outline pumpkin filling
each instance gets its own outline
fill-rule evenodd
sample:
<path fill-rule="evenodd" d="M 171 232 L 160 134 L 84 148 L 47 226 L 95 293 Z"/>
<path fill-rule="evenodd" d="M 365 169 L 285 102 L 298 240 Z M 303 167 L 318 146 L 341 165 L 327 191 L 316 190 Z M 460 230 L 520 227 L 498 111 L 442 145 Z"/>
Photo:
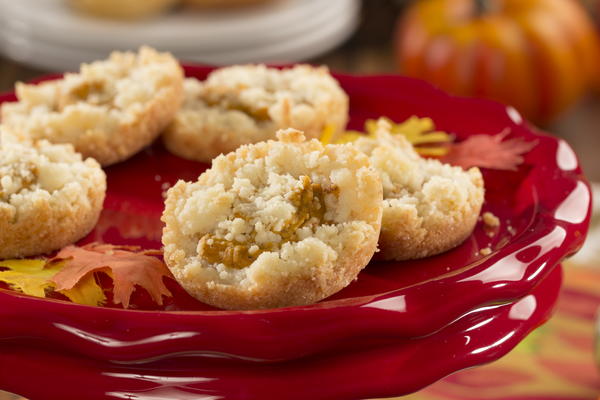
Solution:
<path fill-rule="evenodd" d="M 219 107 L 231 111 L 237 111 L 241 112 L 258 121 L 266 121 L 270 120 L 270 117 L 268 107 L 265 106 L 256 108 L 246 104 L 244 104 L 234 99 L 227 98 L 215 99 L 202 98 L 201 100 L 205 102 L 208 106 L 213 107 Z"/>
<path fill-rule="evenodd" d="M 67 106 L 83 102 L 99 106 L 112 106 L 114 96 L 106 90 L 105 83 L 99 80 L 89 81 L 86 80 L 71 88 L 67 91 L 60 94 L 57 101 L 56 108 L 57 111 L 61 111 Z"/>
<path fill-rule="evenodd" d="M 264 252 L 277 250 L 281 242 L 292 242 L 297 240 L 297 231 L 301 228 L 314 226 L 330 222 L 326 217 L 325 195 L 332 194 L 337 196 L 339 189 L 336 185 L 325 187 L 318 183 L 313 183 L 309 176 L 300 176 L 300 186 L 289 193 L 286 199 L 297 209 L 292 217 L 285 222 L 282 229 L 273 232 L 281 238 L 280 243 L 268 243 L 257 246 L 255 238 L 257 232 L 252 232 L 249 236 L 251 240 L 247 242 L 232 241 L 219 237 L 214 234 L 206 234 L 198 241 L 198 254 L 211 264 L 222 264 L 229 268 L 242 269 L 249 266 Z M 248 222 L 248 217 L 241 215 L 235 215 L 236 218 L 241 218 Z"/>

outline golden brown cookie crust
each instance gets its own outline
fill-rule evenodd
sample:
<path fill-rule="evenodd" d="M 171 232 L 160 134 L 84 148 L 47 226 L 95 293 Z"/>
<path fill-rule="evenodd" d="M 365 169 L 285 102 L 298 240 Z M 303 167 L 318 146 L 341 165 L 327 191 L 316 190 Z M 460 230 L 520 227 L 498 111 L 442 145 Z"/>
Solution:
<path fill-rule="evenodd" d="M 442 253 L 460 245 L 470 236 L 477 222 L 480 207 L 475 204 L 469 204 L 452 217 L 447 219 L 437 219 L 425 224 L 422 217 L 415 213 L 402 210 L 389 205 L 384 205 L 384 219 L 379 244 L 380 251 L 376 257 L 383 260 L 404 260 L 424 258 Z M 422 227 L 427 224 L 427 228 Z"/>
<path fill-rule="evenodd" d="M 106 190 L 106 176 L 96 161 L 90 158 L 83 161 L 70 145 L 52 145 L 44 140 L 31 147 L 21 144 L 3 144 L 0 148 L 0 154 L 3 158 L 0 162 L 0 259 L 24 257 L 43 254 L 56 250 L 73 243 L 82 238 L 93 229 L 101 212 Z M 15 173 L 15 168 L 24 171 Z M 28 176 L 25 180 L 19 176 Z"/>
<path fill-rule="evenodd" d="M 185 100 L 181 109 L 163 135 L 164 142 L 169 151 L 181 157 L 202 162 L 208 162 L 217 156 L 233 151 L 242 145 L 273 139 L 278 129 L 293 128 L 302 130 L 307 138 L 319 138 L 325 127 L 329 127 L 337 134 L 345 128 L 348 115 L 348 97 L 325 67 L 316 68 L 308 65 L 299 65 L 292 68 L 281 70 L 260 65 L 243 65 L 223 68 L 213 71 L 204 83 L 192 78 L 185 79 Z"/>
<path fill-rule="evenodd" d="M 484 181 L 478 168 L 472 168 L 467 171 L 442 163 L 437 160 L 421 158 L 402 135 L 390 135 L 390 125 L 385 121 L 380 119 L 376 137 L 359 138 L 354 145 L 369 156 L 372 164 L 379 172 L 382 179 L 384 191 L 382 228 L 379 243 L 380 252 L 375 257 L 386 260 L 403 260 L 423 258 L 444 252 L 459 245 L 470 236 L 477 222 L 484 199 Z"/>
<path fill-rule="evenodd" d="M 183 100 L 183 73 L 177 61 L 168 53 L 159 53 L 152 49 L 143 46 L 138 54 L 114 52 L 109 59 L 82 66 L 81 72 L 77 74 L 67 74 L 65 78 L 36 85 L 18 83 L 16 87 L 18 102 L 2 104 L 2 118 L 3 128 L 6 133 L 20 138 L 33 140 L 46 139 L 54 143 L 70 143 L 85 157 L 93 157 L 104 167 L 127 159 L 155 140 L 174 117 Z"/>
<path fill-rule="evenodd" d="M 350 146 L 324 146 L 316 140 L 304 142 L 304 137 L 297 131 L 290 130 L 280 134 L 280 140 L 242 146 L 236 151 L 215 159 L 212 168 L 201 175 L 196 183 L 179 182 L 168 192 L 163 220 L 166 224 L 163 235 L 165 261 L 178 281 L 191 295 L 204 302 L 221 308 L 232 309 L 270 308 L 310 304 L 329 296 L 347 286 L 367 264 L 376 250 L 381 218 L 381 182 L 365 156 Z M 220 237 L 239 244 L 242 250 L 255 254 L 249 265 L 241 268 L 223 257 L 217 262 L 205 248 L 207 234 L 211 240 Z M 300 224 L 288 229 L 290 223 L 307 211 L 296 199 L 304 199 L 302 182 L 313 185 L 314 193 L 323 188 L 322 197 L 306 216 L 307 225 Z"/>

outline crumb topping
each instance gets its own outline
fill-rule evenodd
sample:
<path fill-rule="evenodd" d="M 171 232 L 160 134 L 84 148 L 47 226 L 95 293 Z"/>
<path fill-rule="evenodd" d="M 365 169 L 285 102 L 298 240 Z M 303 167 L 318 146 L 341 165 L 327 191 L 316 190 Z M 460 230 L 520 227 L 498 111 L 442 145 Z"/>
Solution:
<path fill-rule="evenodd" d="M 64 188 L 69 185 L 74 186 L 79 185 L 77 177 L 83 177 L 89 174 L 95 174 L 99 166 L 95 161 L 89 160 L 84 162 L 79 154 L 75 153 L 70 145 L 52 145 L 46 141 L 41 141 L 32 146 L 15 142 L 5 142 L 0 145 L 0 204 L 18 206 L 23 200 L 23 195 L 40 195 L 45 192 L 51 194 Z"/>
<path fill-rule="evenodd" d="M 259 121 L 270 120 L 270 107 L 288 107 L 292 104 L 296 106 L 312 107 L 318 103 L 328 92 L 340 90 L 336 82 L 329 74 L 327 68 L 316 68 L 306 65 L 301 65 L 291 68 L 281 70 L 260 65 L 245 65 L 219 69 L 211 73 L 203 85 L 201 97 L 210 106 L 217 106 L 227 110 L 236 110 L 244 112 Z"/>
<path fill-rule="evenodd" d="M 317 225 L 330 222 L 326 217 L 326 210 L 325 195 L 336 195 L 339 189 L 334 185 L 325 186 L 319 183 L 314 183 L 309 176 L 303 175 L 299 177 L 299 185 L 284 197 L 295 209 L 291 216 L 283 222 L 281 227 L 271 231 L 280 240 L 276 242 L 267 242 L 260 245 L 255 245 L 257 232 L 254 228 L 244 236 L 244 242 L 233 240 L 228 240 L 212 233 L 204 235 L 199 241 L 197 250 L 199 256 L 203 257 L 211 264 L 221 263 L 227 267 L 240 269 L 250 266 L 264 251 L 276 251 L 282 242 L 293 242 L 298 240 L 298 229 L 303 228 L 309 228 L 312 232 Z M 252 218 L 237 212 L 232 218 L 243 220 L 246 224 Z"/>
<path fill-rule="evenodd" d="M 186 79 L 184 84 L 186 95 L 183 110 L 198 110 L 206 107 L 223 111 L 238 111 L 249 117 L 257 124 L 273 124 L 280 127 L 294 126 L 300 128 L 318 116 L 328 117 L 326 107 L 337 103 L 341 109 L 347 108 L 347 97 L 336 81 L 325 67 L 316 68 L 308 65 L 301 65 L 281 70 L 260 65 L 240 65 L 214 70 L 203 83 L 193 78 Z"/>
<path fill-rule="evenodd" d="M 37 179 L 37 167 L 34 163 L 25 161 L 19 161 L 12 164 L 0 164 L 0 201 L 7 202 L 10 196 L 22 190 L 26 190 L 31 189 Z"/>
<path fill-rule="evenodd" d="M 459 167 L 455 167 L 433 159 L 427 159 L 420 157 L 411 144 L 401 135 L 390 135 L 390 124 L 383 119 L 378 122 L 378 128 L 375 138 L 366 137 L 357 139 L 354 143 L 358 148 L 369 156 L 373 165 L 380 173 L 382 180 L 384 192 L 384 202 L 388 207 L 395 206 L 414 209 L 419 217 L 425 218 L 430 216 L 449 217 L 463 209 L 471 202 L 481 200 L 483 181 L 479 170 L 475 168 L 465 171 Z"/>
<path fill-rule="evenodd" d="M 304 132 L 307 138 L 319 138 L 327 126 L 334 137 L 344 129 L 348 116 L 348 96 L 325 67 L 302 65 L 284 69 L 269 68 L 263 65 L 242 65 L 216 69 L 203 81 L 193 78 L 186 78 L 183 85 L 185 95 L 183 105 L 163 136 L 167 149 L 181 157 L 206 162 L 236 149 L 243 145 L 274 139 L 278 129 L 293 128 Z"/>
<path fill-rule="evenodd" d="M 79 138 L 85 141 L 87 136 L 101 134 L 113 139 L 118 127 L 123 124 L 130 124 L 145 107 L 158 97 L 173 90 L 177 86 L 181 87 L 183 79 L 181 70 L 176 60 L 169 53 L 160 53 L 148 47 L 142 47 L 138 53 L 128 52 L 113 52 L 108 59 L 81 65 L 79 73 L 68 73 L 61 79 L 35 84 L 16 83 L 16 91 L 18 102 L 10 102 L 2 104 L 2 120 L 5 130 L 17 136 L 26 135 L 36 139 L 42 138 L 57 142 L 74 142 Z"/>
<path fill-rule="evenodd" d="M 491 248 L 488 247 L 480 249 L 479 254 L 482 256 L 486 256 L 491 254 L 492 252 Z"/>

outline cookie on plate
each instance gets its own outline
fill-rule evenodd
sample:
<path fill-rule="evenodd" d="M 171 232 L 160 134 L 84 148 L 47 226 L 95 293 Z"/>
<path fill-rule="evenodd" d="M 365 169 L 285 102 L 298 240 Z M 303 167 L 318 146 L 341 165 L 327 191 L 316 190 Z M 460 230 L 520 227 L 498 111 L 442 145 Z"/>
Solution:
<path fill-rule="evenodd" d="M 23 257 L 47 253 L 59 249 L 80 239 L 90 232 L 96 223 L 102 208 L 106 189 L 106 177 L 99 164 L 91 158 L 83 161 L 81 155 L 75 152 L 71 145 L 55 145 L 43 140 L 33 145 L 11 142 L 4 140 L 0 144 L 0 259 Z"/>
<path fill-rule="evenodd" d="M 149 47 L 142 47 L 138 53 L 124 52 L 113 52 L 108 60 L 94 62 L 90 64 L 83 64 L 79 73 L 67 73 L 64 78 L 35 85 L 16 83 L 17 102 L 2 104 L 2 123 L 4 131 L 15 136 L 36 140 L 46 139 L 54 143 L 70 143 L 86 157 L 92 157 L 105 166 L 127 159 L 152 142 L 172 120 L 183 99 L 183 73 L 177 61 L 169 53 L 159 53 Z"/>
<path fill-rule="evenodd" d="M 378 127 L 375 137 L 362 137 L 353 142 L 355 146 L 369 156 L 372 166 L 379 171 L 382 181 L 384 193 L 382 226 L 377 257 L 383 259 L 403 260 L 421 258 L 441 253 L 461 244 L 472 232 L 479 216 L 484 197 L 484 185 L 482 176 L 478 168 L 472 168 L 467 171 L 433 159 L 421 158 L 404 136 L 390 134 L 390 125 L 383 119 L 378 122 Z"/>
<path fill-rule="evenodd" d="M 185 100 L 183 106 L 163 136 L 166 147 L 173 153 L 187 159 L 208 162 L 216 156 L 230 152 L 242 145 L 273 139 L 278 129 L 291 128 L 302 130 L 307 138 L 319 138 L 326 126 L 337 133 L 344 129 L 348 115 L 348 97 L 326 68 L 301 65 L 281 70 L 260 65 L 243 65 L 223 68 L 212 72 L 204 82 L 191 78 L 185 80 Z"/>
<path fill-rule="evenodd" d="M 165 261 L 178 281 L 191 295 L 208 304 L 227 309 L 269 308 L 309 304 L 320 300 L 347 286 L 367 264 L 376 250 L 382 211 L 382 188 L 377 172 L 371 168 L 367 157 L 350 145 L 323 146 L 318 140 L 305 141 L 302 132 L 290 129 L 278 133 L 279 140 L 243 146 L 236 151 L 216 158 L 210 168 L 193 183 L 179 181 L 168 193 L 163 219 L 166 224 L 163 235 Z"/>

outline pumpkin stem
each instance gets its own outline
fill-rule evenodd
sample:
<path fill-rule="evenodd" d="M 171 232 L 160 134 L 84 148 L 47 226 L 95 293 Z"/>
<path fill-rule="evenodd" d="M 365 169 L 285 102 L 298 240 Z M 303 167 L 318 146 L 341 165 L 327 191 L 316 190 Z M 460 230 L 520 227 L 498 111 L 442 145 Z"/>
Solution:
<path fill-rule="evenodd" d="M 489 0 L 475 0 L 475 16 L 479 17 L 491 11 L 491 5 Z"/>

